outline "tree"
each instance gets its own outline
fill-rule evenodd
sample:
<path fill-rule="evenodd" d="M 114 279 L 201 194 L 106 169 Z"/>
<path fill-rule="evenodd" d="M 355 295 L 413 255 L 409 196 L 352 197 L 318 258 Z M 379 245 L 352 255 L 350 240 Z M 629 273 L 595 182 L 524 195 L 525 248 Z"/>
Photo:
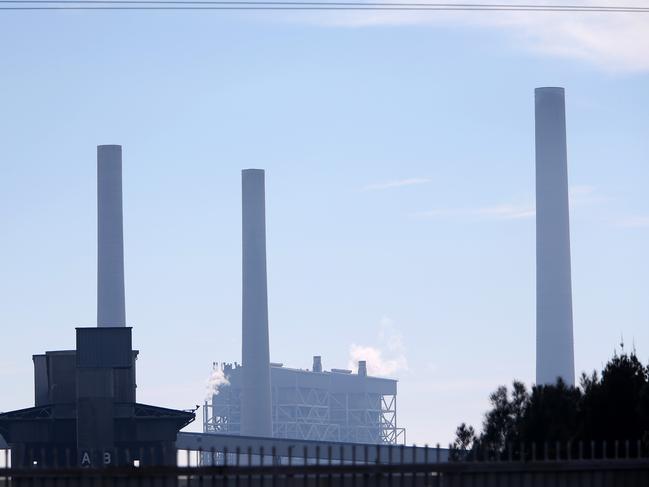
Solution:
<path fill-rule="evenodd" d="M 645 397 L 647 396 L 648 378 L 647 368 L 643 366 L 634 353 L 619 355 L 615 354 L 605 367 L 601 374 L 601 380 L 597 380 L 596 376 L 588 383 L 581 410 L 582 431 L 580 436 L 585 440 L 627 440 L 640 439 L 643 433 L 649 430 Z"/>
<path fill-rule="evenodd" d="M 523 382 L 513 381 L 511 394 L 505 386 L 498 387 L 490 396 L 491 409 L 485 414 L 481 433 L 477 435 L 472 427 L 463 423 L 457 428 L 454 447 L 461 449 L 469 448 L 476 442 L 485 444 L 495 452 L 504 452 L 509 446 L 524 443 L 545 443 L 607 440 L 611 446 L 617 440 L 649 440 L 649 369 L 642 364 L 634 353 L 615 354 L 599 375 L 595 371 L 590 375 L 582 374 L 579 387 L 568 386 L 560 379 L 555 385 L 535 385 L 529 392 Z"/>
<path fill-rule="evenodd" d="M 518 381 L 514 381 L 512 385 L 512 391 L 511 396 L 505 386 L 500 386 L 490 397 L 492 408 L 485 416 L 483 424 L 483 432 L 480 438 L 481 442 L 489 444 L 493 449 L 502 450 L 509 444 L 519 441 L 520 433 L 520 424 L 529 404 L 529 395 L 524 384 Z"/>
<path fill-rule="evenodd" d="M 466 450 L 471 449 L 476 438 L 475 431 L 472 426 L 467 426 L 465 422 L 456 428 L 456 438 L 452 446 L 453 450 Z"/>
<path fill-rule="evenodd" d="M 579 415 L 582 393 L 578 388 L 567 386 L 563 381 L 559 380 L 556 385 L 549 385 L 534 386 L 528 401 L 525 412 L 518 425 L 519 441 L 540 443 L 561 441 L 562 442 L 572 441 L 577 438 L 579 429 Z"/>

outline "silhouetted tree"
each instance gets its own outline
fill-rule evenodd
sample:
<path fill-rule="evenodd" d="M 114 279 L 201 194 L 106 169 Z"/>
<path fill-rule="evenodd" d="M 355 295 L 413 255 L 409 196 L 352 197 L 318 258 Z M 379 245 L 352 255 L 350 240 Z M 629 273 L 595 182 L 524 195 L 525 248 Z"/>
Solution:
<path fill-rule="evenodd" d="M 619 355 L 615 353 L 599 375 L 594 371 L 590 376 L 582 374 L 579 387 L 568 386 L 560 379 L 556 384 L 534 386 L 529 392 L 523 383 L 515 381 L 510 394 L 505 386 L 500 386 L 490 396 L 491 408 L 485 415 L 481 434 L 477 435 L 472 427 L 463 423 L 457 428 L 454 446 L 459 449 L 469 449 L 474 442 L 487 445 L 496 452 L 504 452 L 508 447 L 528 443 L 545 443 L 607 440 L 611 446 L 615 440 L 649 440 L 649 369 L 642 364 L 634 353 L 623 353 Z"/>
<path fill-rule="evenodd" d="M 639 439 L 649 429 L 647 423 L 647 410 L 644 398 L 647 394 L 648 380 L 647 370 L 636 357 L 634 353 L 630 354 L 615 355 L 606 365 L 601 375 L 601 380 L 597 380 L 596 375 L 589 381 L 585 390 L 581 412 L 582 431 L 580 437 L 585 440 Z"/>
<path fill-rule="evenodd" d="M 515 381 L 512 386 L 512 391 L 510 395 L 505 386 L 500 386 L 495 392 L 490 395 L 490 400 L 492 408 L 485 416 L 483 424 L 483 432 L 480 437 L 480 441 L 488 444 L 493 448 L 499 450 L 504 449 L 506 445 L 520 440 L 520 425 L 529 403 L 530 398 L 525 386 L 522 382 Z"/>
<path fill-rule="evenodd" d="M 455 450 L 466 450 L 471 449 L 476 438 L 475 431 L 472 426 L 467 426 L 465 422 L 456 428 L 456 438 L 452 446 Z"/>
<path fill-rule="evenodd" d="M 525 411 L 518 426 L 519 430 L 519 441 L 532 442 L 554 442 L 558 441 L 565 442 L 577 439 L 579 428 L 579 410 L 582 399 L 582 392 L 577 388 L 568 386 L 560 379 L 556 385 L 548 386 L 549 385 L 534 386 L 525 407 Z"/>

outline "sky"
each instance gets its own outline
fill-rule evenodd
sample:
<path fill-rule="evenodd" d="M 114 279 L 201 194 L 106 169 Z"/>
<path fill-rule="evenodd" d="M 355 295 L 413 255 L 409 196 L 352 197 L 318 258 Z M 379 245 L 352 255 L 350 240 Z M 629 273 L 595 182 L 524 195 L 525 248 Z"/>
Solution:
<path fill-rule="evenodd" d="M 566 87 L 576 373 L 601 368 L 621 342 L 649 362 L 649 201 L 645 192 L 649 178 L 649 14 L 564 14 L 173 12 L 0 12 L 0 344 L 0 411 L 33 406 L 32 354 L 74 347 L 74 327 L 96 325 L 96 144 L 123 144 L 127 316 L 138 350 L 138 401 L 182 409 L 202 403 L 213 361 L 240 361 L 240 169 L 254 167 L 266 169 L 269 298 L 271 361 L 309 369 L 313 355 L 322 355 L 324 369 L 345 367 L 363 355 L 372 373 L 399 378 L 398 423 L 407 429 L 407 443 L 448 444 L 461 421 L 480 426 L 492 390 L 515 379 L 533 383 L 535 356 L 535 277 L 533 89 L 540 86 Z M 200 418 L 189 429 L 201 429 Z"/>

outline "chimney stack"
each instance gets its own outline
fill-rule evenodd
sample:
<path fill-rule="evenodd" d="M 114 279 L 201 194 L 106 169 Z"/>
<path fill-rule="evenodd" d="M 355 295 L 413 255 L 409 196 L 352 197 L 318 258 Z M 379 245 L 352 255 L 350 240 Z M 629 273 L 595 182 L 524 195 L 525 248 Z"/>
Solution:
<path fill-rule="evenodd" d="M 242 170 L 242 357 L 243 367 L 241 413 L 241 435 L 272 437 L 272 430 L 269 343 L 267 291 L 265 212 L 265 192 L 264 171 L 259 169 Z"/>
<path fill-rule="evenodd" d="M 554 384 L 559 377 L 568 385 L 574 385 L 574 360 L 569 215 L 565 107 L 564 88 L 546 87 L 535 89 L 536 184 L 536 285 L 537 289 L 536 366 L 536 384 Z"/>
<path fill-rule="evenodd" d="M 313 364 L 312 371 L 315 372 L 322 372 L 322 363 L 321 356 L 313 356 Z"/>
<path fill-rule="evenodd" d="M 118 145 L 99 145 L 97 149 L 97 198 L 98 220 L 98 261 L 97 284 L 97 327 L 122 327 L 126 325 L 125 314 L 124 266 L 123 241 L 122 184 L 122 148 Z"/>
<path fill-rule="evenodd" d="M 367 366 L 366 361 L 363 360 L 358 362 L 358 375 L 361 376 L 367 376 Z"/>

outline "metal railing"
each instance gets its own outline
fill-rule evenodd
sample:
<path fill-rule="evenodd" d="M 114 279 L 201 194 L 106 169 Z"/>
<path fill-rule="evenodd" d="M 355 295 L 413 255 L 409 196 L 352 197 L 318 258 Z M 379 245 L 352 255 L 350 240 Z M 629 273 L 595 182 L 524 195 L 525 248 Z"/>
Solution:
<path fill-rule="evenodd" d="M 571 486 L 575 485 L 630 486 L 649 486 L 649 447 L 639 442 L 588 442 L 525 444 L 496 449 L 477 444 L 471 450 L 450 450 L 447 462 L 442 459 L 442 448 L 421 448 L 422 457 L 406 459 L 398 446 L 385 449 L 369 446 L 353 448 L 350 457 L 344 454 L 333 455 L 333 448 L 326 448 L 326 454 L 309 457 L 308 453 L 290 451 L 283 457 L 274 449 L 219 451 L 213 450 L 178 453 L 178 464 L 172 466 L 128 464 L 83 468 L 76 465 L 57 466 L 41 464 L 23 468 L 12 467 L 9 456 L 0 451 L 0 487 L 28 486 L 33 487 L 107 487 L 117 486 L 142 487 L 231 487 L 402 487 L 527 486 Z"/>

